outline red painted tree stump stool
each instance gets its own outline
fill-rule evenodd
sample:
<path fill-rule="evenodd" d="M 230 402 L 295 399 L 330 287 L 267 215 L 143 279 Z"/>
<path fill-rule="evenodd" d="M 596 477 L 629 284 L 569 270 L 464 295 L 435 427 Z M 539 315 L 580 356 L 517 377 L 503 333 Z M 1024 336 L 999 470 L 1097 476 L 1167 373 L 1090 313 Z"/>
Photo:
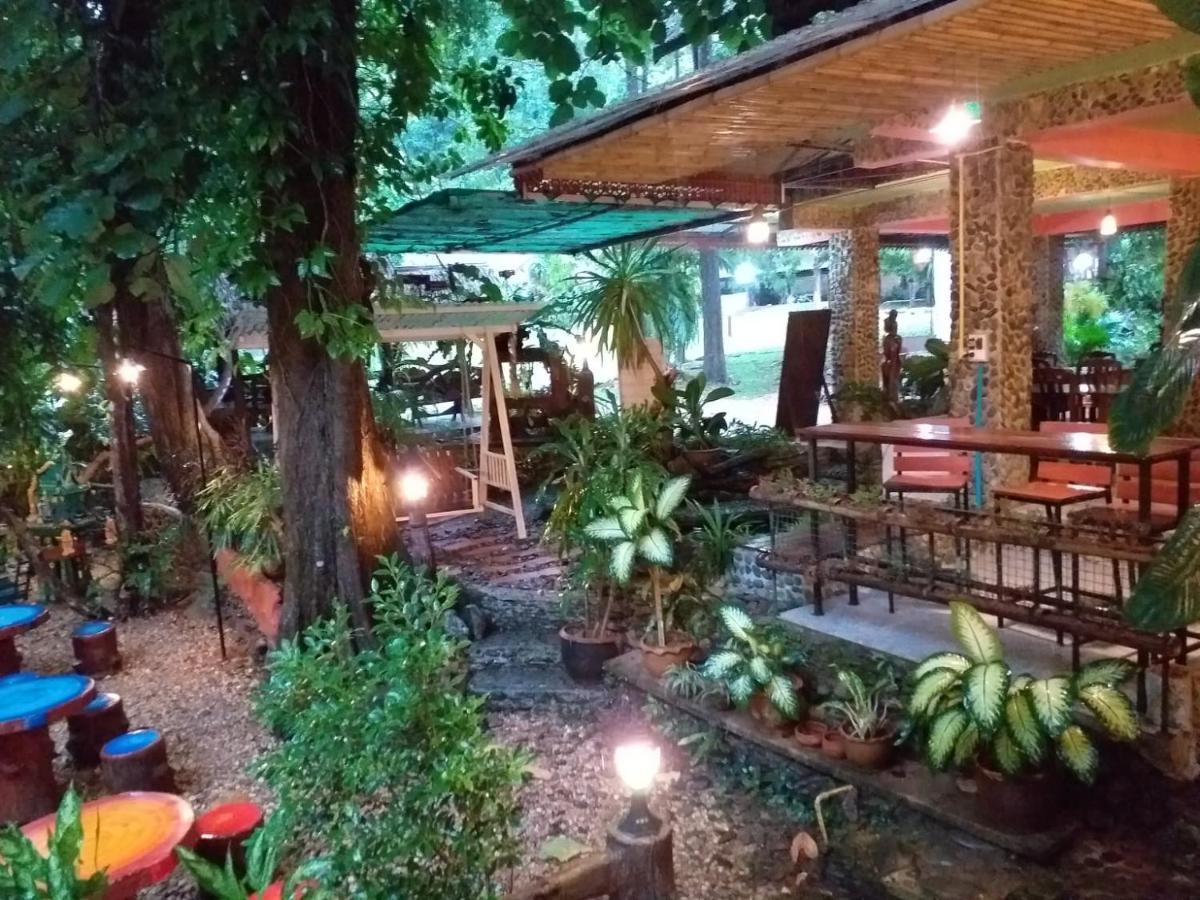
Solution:
<path fill-rule="evenodd" d="M 9 604 L 0 606 L 0 676 L 16 673 L 20 669 L 21 657 L 14 640 L 15 636 L 38 626 L 47 620 L 49 614 L 45 607 L 35 604 Z"/>
<path fill-rule="evenodd" d="M 113 793 L 140 791 L 175 793 L 176 789 L 173 771 L 168 763 L 166 743 L 161 734 L 155 729 L 136 729 L 112 739 L 103 746 L 101 752 L 102 773 L 104 784 Z"/>
<path fill-rule="evenodd" d="M 103 900 L 130 900 L 143 890 L 166 879 L 176 868 L 175 848 L 182 845 L 190 847 L 194 839 L 192 808 L 184 799 L 173 795 L 150 793 L 109 795 L 82 805 L 81 813 L 82 825 L 82 843 L 76 867 L 77 876 L 87 878 L 98 871 L 105 871 L 109 885 Z M 55 825 L 55 815 L 50 815 L 24 826 L 21 830 L 39 852 L 47 855 L 50 835 Z"/>
<path fill-rule="evenodd" d="M 199 817 L 196 823 L 197 836 L 196 853 L 215 864 L 223 867 L 227 858 L 231 857 L 237 872 L 243 871 L 245 864 L 245 844 L 255 830 L 263 824 L 264 814 L 260 806 L 252 801 L 224 803 L 216 806 Z"/>
<path fill-rule="evenodd" d="M 79 673 L 95 677 L 109 675 L 119 670 L 121 666 L 121 658 L 118 647 L 116 627 L 112 623 L 99 621 L 88 621 L 78 626 L 72 634 L 72 644 L 75 657 L 77 661 L 74 668 Z"/>
<path fill-rule="evenodd" d="M 53 772 L 53 745 L 48 730 L 50 723 L 78 712 L 88 704 L 94 695 L 95 687 L 92 679 L 77 675 L 39 676 L 25 673 L 0 678 L 0 823 L 22 823 L 53 812 L 57 807 L 59 791 Z"/>
<path fill-rule="evenodd" d="M 130 729 L 120 696 L 114 693 L 100 693 L 81 712 L 67 718 L 69 734 L 66 748 L 78 768 L 91 768 L 100 764 L 101 749 L 110 740 L 126 733 Z"/>

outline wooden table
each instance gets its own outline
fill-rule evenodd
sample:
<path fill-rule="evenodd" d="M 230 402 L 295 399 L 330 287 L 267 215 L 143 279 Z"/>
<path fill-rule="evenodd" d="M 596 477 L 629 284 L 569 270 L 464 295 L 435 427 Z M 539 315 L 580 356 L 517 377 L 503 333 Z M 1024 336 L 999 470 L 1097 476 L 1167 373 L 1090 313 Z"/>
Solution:
<path fill-rule="evenodd" d="M 1192 452 L 1200 447 L 1200 441 L 1160 437 L 1153 441 L 1144 456 L 1112 449 L 1106 434 L 1082 432 L 1053 432 L 1023 431 L 910 422 L 821 425 L 801 429 L 797 436 L 809 442 L 810 477 L 815 479 L 817 466 L 816 445 L 819 440 L 846 442 L 848 453 L 848 489 L 851 493 L 858 488 L 854 449 L 858 443 L 1006 454 L 1049 459 L 1111 464 L 1123 463 L 1137 466 L 1139 478 L 1138 514 L 1141 521 L 1149 522 L 1151 512 L 1151 468 L 1156 463 L 1175 462 L 1177 466 L 1177 522 L 1189 506 L 1190 462 Z"/>
<path fill-rule="evenodd" d="M 176 846 L 190 846 L 194 841 L 194 813 L 188 801 L 175 795 L 149 792 L 132 792 L 103 797 L 82 805 L 83 842 L 77 870 L 80 877 L 86 878 L 98 871 L 105 871 L 109 884 L 104 900 L 127 900 L 142 890 L 166 879 L 176 868 Z M 48 815 L 22 827 L 22 831 L 40 853 L 45 854 L 55 822 L 55 815 Z"/>
<path fill-rule="evenodd" d="M 95 685 L 91 678 L 73 674 L 42 676 L 21 673 L 0 679 L 0 823 L 23 823 L 56 810 L 59 794 L 53 771 L 53 745 L 47 729 L 51 723 L 81 711 L 95 695 Z"/>
<path fill-rule="evenodd" d="M 21 658 L 15 646 L 14 638 L 18 635 L 38 626 L 47 620 L 49 613 L 45 607 L 37 604 L 14 604 L 0 606 L 0 675 L 7 675 L 17 672 L 20 667 Z"/>

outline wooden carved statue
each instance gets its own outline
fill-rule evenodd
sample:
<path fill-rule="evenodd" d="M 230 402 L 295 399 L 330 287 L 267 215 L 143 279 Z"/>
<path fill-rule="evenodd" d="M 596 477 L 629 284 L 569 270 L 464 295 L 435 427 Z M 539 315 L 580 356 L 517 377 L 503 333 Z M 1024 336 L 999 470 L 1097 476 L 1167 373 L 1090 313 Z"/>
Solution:
<path fill-rule="evenodd" d="M 884 326 L 885 334 L 882 341 L 881 377 L 884 396 L 890 403 L 895 404 L 899 402 L 902 340 L 899 336 L 896 310 L 891 310 L 885 320 Z"/>

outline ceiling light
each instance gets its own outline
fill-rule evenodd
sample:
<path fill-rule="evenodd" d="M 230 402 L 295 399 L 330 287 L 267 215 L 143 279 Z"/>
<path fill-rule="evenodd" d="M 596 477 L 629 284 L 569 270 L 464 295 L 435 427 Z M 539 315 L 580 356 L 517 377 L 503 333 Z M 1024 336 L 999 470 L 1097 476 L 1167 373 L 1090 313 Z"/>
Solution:
<path fill-rule="evenodd" d="M 746 226 L 745 233 L 746 241 L 751 244 L 766 244 L 770 237 L 770 226 L 763 214 L 761 207 L 756 207 L 752 216 Z"/>
<path fill-rule="evenodd" d="M 739 285 L 748 285 L 752 284 L 757 280 L 759 273 L 758 269 L 752 262 L 744 261 L 737 264 L 734 269 L 734 281 Z"/>
<path fill-rule="evenodd" d="M 978 103 L 960 103 L 956 101 L 951 103 L 937 124 L 929 131 L 940 144 L 952 147 L 963 143 L 972 131 L 981 121 L 980 107 Z"/>
<path fill-rule="evenodd" d="M 1099 228 L 1100 235 L 1106 237 L 1110 237 L 1116 234 L 1118 230 L 1118 221 L 1110 209 L 1106 213 L 1101 220 Z"/>

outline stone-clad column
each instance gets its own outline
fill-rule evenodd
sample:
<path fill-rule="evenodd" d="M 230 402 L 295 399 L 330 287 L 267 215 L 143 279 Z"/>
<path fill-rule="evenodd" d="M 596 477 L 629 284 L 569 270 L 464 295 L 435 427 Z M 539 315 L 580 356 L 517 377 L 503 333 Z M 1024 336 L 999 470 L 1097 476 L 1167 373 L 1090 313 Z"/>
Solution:
<path fill-rule="evenodd" d="M 1035 236 L 1033 243 L 1033 293 L 1034 315 L 1033 348 L 1035 352 L 1052 353 L 1061 359 L 1062 353 L 1064 286 L 1064 260 L 1065 242 L 1061 235 Z"/>
<path fill-rule="evenodd" d="M 953 258 L 952 331 L 951 403 L 954 415 L 975 415 L 973 396 L 977 367 L 960 359 L 960 336 L 982 331 L 989 340 L 989 363 L 984 367 L 982 425 L 995 428 L 1022 429 L 1029 428 L 1032 378 L 1033 282 L 1033 242 L 1032 223 L 1034 188 L 1033 153 L 1027 145 L 1001 142 L 968 150 L 951 162 L 951 249 Z M 1027 472 L 1027 461 L 1013 457 L 1000 457 L 984 465 L 988 481 L 1017 479 Z"/>
<path fill-rule="evenodd" d="M 831 391 L 851 382 L 879 385 L 879 308 L 880 302 L 879 233 L 875 226 L 861 226 L 839 233 L 829 241 L 829 255 L 831 324 L 830 345 Z"/>

